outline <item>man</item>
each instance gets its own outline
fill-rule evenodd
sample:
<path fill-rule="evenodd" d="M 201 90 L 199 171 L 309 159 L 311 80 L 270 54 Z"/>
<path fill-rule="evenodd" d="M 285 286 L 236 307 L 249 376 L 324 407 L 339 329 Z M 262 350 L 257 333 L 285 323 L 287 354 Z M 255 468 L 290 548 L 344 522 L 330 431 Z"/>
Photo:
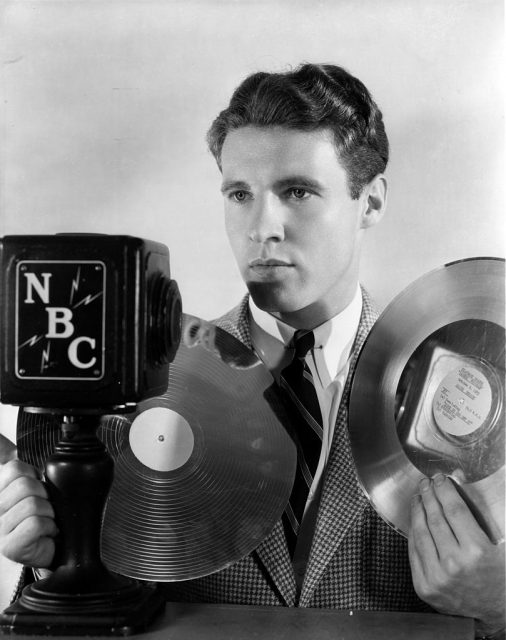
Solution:
<path fill-rule="evenodd" d="M 251 555 L 222 571 L 200 579 L 162 586 L 170 599 L 266 605 L 396 610 L 433 610 L 476 618 L 478 634 L 500 637 L 504 626 L 504 544 L 493 545 L 482 531 L 450 481 L 443 476 L 423 480 L 412 506 L 409 544 L 379 518 L 361 492 L 351 456 L 347 432 L 347 404 L 350 381 L 361 346 L 376 317 L 368 295 L 359 286 L 359 263 L 363 233 L 382 219 L 386 204 L 386 180 L 383 173 L 388 162 L 388 144 L 381 113 L 362 83 L 340 68 L 329 65 L 306 65 L 284 74 L 257 73 L 246 79 L 234 93 L 230 104 L 213 123 L 207 140 L 221 170 L 227 234 L 249 294 L 234 310 L 216 322 L 256 351 L 274 375 L 293 410 L 294 438 L 298 445 L 299 476 L 283 519 Z M 31 469 L 17 462 L 9 462 L 0 474 L 0 519 L 3 554 L 31 566 L 44 567 L 51 562 L 55 529 L 52 508 Z M 304 421 L 320 439 L 316 449 L 305 445 Z M 302 375 L 296 381 L 292 364 Z"/>

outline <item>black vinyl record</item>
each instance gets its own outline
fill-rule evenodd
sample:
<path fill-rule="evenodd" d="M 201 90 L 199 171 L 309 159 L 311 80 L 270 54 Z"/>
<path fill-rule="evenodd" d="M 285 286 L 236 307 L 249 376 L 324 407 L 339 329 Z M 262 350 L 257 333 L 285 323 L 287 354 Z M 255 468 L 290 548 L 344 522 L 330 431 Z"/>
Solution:
<path fill-rule="evenodd" d="M 295 448 L 283 425 L 284 416 L 272 377 L 255 354 L 226 332 L 197 318 L 185 314 L 181 345 L 171 366 L 168 391 L 162 396 L 141 402 L 133 414 L 102 417 L 98 433 L 115 462 L 115 476 L 103 518 L 101 551 L 104 562 L 113 571 L 131 577 L 154 581 L 180 581 L 204 576 L 226 567 L 251 552 L 270 532 L 281 516 L 289 497 L 295 472 L 296 456 Z M 21 412 L 18 422 L 18 448 L 21 458 L 41 468 L 56 444 L 60 423 L 56 416 Z"/>
<path fill-rule="evenodd" d="M 504 374 L 505 340 L 504 261 L 492 258 L 474 258 L 449 264 L 418 279 L 391 302 L 372 329 L 359 358 L 350 398 L 350 440 L 360 482 L 371 503 L 384 519 L 403 534 L 408 533 L 411 498 L 419 491 L 419 479 L 441 473 L 453 478 L 459 491 L 490 538 L 496 542 L 504 539 L 505 477 L 505 406 Z"/>

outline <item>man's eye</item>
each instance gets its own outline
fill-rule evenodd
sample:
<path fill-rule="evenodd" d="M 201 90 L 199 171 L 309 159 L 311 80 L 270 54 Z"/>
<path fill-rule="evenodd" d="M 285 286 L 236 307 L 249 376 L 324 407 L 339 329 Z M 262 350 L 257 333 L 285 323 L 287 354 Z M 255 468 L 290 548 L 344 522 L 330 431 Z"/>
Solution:
<path fill-rule="evenodd" d="M 238 191 L 235 191 L 230 194 L 231 198 L 238 202 L 243 202 L 248 198 L 248 194 L 246 191 L 240 190 L 236 190 Z"/>
<path fill-rule="evenodd" d="M 290 188 L 288 192 L 289 196 L 295 199 L 300 200 L 307 198 L 310 194 L 311 193 L 307 190 L 303 188 L 299 188 L 295 187 L 296 188 Z"/>

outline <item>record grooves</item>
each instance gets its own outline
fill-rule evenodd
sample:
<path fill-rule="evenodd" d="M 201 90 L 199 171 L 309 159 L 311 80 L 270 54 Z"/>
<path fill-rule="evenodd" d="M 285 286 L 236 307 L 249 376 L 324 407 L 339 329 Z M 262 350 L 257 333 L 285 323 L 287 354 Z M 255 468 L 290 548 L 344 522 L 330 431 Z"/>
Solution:
<path fill-rule="evenodd" d="M 169 387 L 165 395 L 141 402 L 134 414 L 106 416 L 102 419 L 99 435 L 115 462 L 115 477 L 104 515 L 102 531 L 102 557 L 109 569 L 126 576 L 153 581 L 176 581 L 200 577 L 224 568 L 252 551 L 270 532 L 281 516 L 289 497 L 295 470 L 295 448 L 283 425 L 284 414 L 275 391 L 272 377 L 254 354 L 226 332 L 197 318 L 185 316 L 181 346 L 171 367 Z M 22 458 L 40 468 L 55 444 L 59 428 L 57 417 L 21 412 L 18 422 L 18 449 Z"/>
<path fill-rule="evenodd" d="M 359 358 L 350 396 L 350 441 L 359 479 L 366 494 L 380 515 L 392 526 L 405 535 L 409 530 L 410 499 L 417 493 L 420 479 L 442 473 L 450 477 L 482 527 L 495 543 L 504 539 L 505 503 L 505 393 L 504 389 L 505 343 L 504 261 L 493 258 L 474 258 L 449 264 L 418 279 L 390 303 L 372 329 Z"/>

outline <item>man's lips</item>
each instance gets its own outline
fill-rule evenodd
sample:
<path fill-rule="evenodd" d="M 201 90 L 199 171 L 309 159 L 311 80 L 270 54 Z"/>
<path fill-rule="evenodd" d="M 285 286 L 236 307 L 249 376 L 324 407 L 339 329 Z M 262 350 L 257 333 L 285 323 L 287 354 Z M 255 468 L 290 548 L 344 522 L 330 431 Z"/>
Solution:
<path fill-rule="evenodd" d="M 249 261 L 249 272 L 253 280 L 256 278 L 263 281 L 277 281 L 284 278 L 296 266 L 292 263 L 284 260 L 271 258 L 257 258 Z"/>
<path fill-rule="evenodd" d="M 254 269 L 257 268 L 263 269 L 261 268 L 284 267 L 294 267 L 293 263 L 277 259 L 268 259 L 258 258 L 249 262 L 249 267 Z"/>

